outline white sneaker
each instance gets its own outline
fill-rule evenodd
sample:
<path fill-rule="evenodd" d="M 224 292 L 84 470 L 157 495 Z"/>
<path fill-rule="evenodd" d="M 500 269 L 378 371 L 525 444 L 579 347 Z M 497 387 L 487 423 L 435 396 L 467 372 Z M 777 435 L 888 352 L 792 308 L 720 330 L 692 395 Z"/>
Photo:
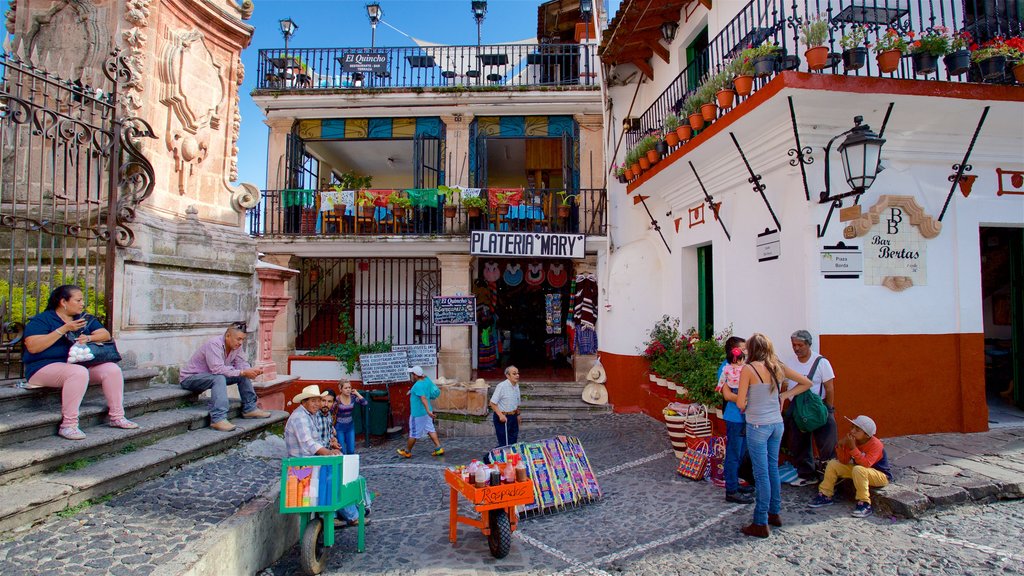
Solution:
<path fill-rule="evenodd" d="M 790 482 L 789 481 L 789 485 L 795 487 L 800 487 L 812 485 L 817 484 L 817 482 L 811 479 L 798 477 L 798 478 Z"/>

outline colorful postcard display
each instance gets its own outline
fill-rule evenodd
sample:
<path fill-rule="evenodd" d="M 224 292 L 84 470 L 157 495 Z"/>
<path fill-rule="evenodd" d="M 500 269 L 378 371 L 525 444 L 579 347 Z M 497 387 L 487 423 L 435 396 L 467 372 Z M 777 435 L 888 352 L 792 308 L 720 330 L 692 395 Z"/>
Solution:
<path fill-rule="evenodd" d="M 528 476 L 534 483 L 535 498 L 534 503 L 521 507 L 520 513 L 546 513 L 586 503 L 600 498 L 602 493 L 580 441 L 574 437 L 559 436 L 535 442 L 521 443 L 493 449 L 490 454 L 492 461 L 505 462 L 509 454 L 519 454 L 526 465 Z"/>

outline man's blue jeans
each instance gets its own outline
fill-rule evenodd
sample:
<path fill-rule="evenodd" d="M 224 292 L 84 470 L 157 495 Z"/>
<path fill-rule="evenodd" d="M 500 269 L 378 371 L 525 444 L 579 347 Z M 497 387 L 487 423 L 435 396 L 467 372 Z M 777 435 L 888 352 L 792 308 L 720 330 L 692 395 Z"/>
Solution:
<path fill-rule="evenodd" d="M 182 388 L 196 393 L 211 390 L 211 398 L 209 405 L 211 423 L 215 423 L 226 419 L 229 406 L 229 402 L 227 394 L 227 386 L 231 384 L 237 384 L 242 404 L 242 413 L 248 413 L 257 409 L 257 398 L 250 380 L 244 376 L 228 377 L 223 375 L 207 374 L 196 374 L 187 378 L 179 384 Z"/>
<path fill-rule="evenodd" d="M 736 422 L 726 421 L 726 451 L 724 465 L 725 490 L 729 494 L 737 492 L 739 488 L 738 472 L 744 455 L 747 451 L 744 431 L 746 424 L 742 422 Z"/>
<path fill-rule="evenodd" d="M 747 444 L 755 479 L 755 507 L 752 524 L 767 525 L 768 514 L 779 514 L 781 507 L 781 486 L 778 467 L 778 460 L 784 427 L 782 422 L 773 424 L 757 425 L 748 422 L 746 426 Z"/>
<path fill-rule="evenodd" d="M 519 430 L 519 421 L 518 414 L 506 414 L 506 423 L 502 423 L 496 413 L 492 413 L 492 419 L 495 429 L 499 447 L 514 444 L 518 442 Z"/>

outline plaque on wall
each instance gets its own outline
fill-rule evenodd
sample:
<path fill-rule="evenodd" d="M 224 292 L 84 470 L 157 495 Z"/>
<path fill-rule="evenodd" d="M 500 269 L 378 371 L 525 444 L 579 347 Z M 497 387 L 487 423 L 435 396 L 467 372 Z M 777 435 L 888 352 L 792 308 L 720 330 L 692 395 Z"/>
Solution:
<path fill-rule="evenodd" d="M 471 255 L 486 256 L 536 258 L 568 258 L 581 259 L 585 257 L 585 236 L 581 234 L 567 234 L 549 233 L 473 231 L 470 237 L 471 244 L 470 251 Z"/>
<path fill-rule="evenodd" d="M 825 279 L 852 279 L 859 278 L 863 270 L 863 254 L 859 246 L 847 246 L 842 241 L 834 246 L 823 246 L 821 253 L 821 271 Z"/>
<path fill-rule="evenodd" d="M 876 203 L 862 216 L 852 221 L 844 230 L 844 238 L 865 237 L 863 272 L 866 285 L 882 285 L 894 291 L 902 291 L 912 286 L 927 284 L 927 241 L 938 236 L 942 223 L 927 215 L 912 196 L 881 195 Z"/>
<path fill-rule="evenodd" d="M 398 352 L 403 351 L 407 353 L 409 366 L 437 366 L 437 349 L 435 345 L 431 344 L 416 344 L 414 345 L 392 345 L 392 352 Z"/>
<path fill-rule="evenodd" d="M 433 298 L 431 316 L 433 325 L 448 325 L 452 326 L 463 325 L 476 325 L 476 296 L 440 296 Z"/>
<path fill-rule="evenodd" d="M 406 352 L 393 352 L 370 354 L 361 354 L 359 358 L 361 379 L 364 384 L 400 382 L 406 382 L 410 380 L 408 358 Z"/>
<path fill-rule="evenodd" d="M 765 231 L 758 234 L 756 248 L 757 257 L 759 262 L 769 261 L 779 259 L 781 252 L 779 230 L 773 230 L 765 229 Z"/>

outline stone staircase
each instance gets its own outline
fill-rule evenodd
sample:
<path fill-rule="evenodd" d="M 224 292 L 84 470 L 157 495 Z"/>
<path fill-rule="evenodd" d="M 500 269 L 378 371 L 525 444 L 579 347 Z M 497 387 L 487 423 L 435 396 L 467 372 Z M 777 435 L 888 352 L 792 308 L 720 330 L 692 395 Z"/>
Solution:
<path fill-rule="evenodd" d="M 287 412 L 274 412 L 270 419 L 251 420 L 241 419 L 237 402 L 233 402 L 228 416 L 238 427 L 227 434 L 210 429 L 205 401 L 175 385 L 150 385 L 158 371 L 147 369 L 126 369 L 124 405 L 128 417 L 140 425 L 139 429 L 123 430 L 106 426 L 106 404 L 99 386 L 90 386 L 80 409 L 80 426 L 88 437 L 83 441 L 68 441 L 56 435 L 60 420 L 60 391 L 55 389 L 22 389 L 9 382 L 0 384 L 0 535 L 30 525 L 64 509 L 120 491 L 159 475 L 176 466 L 223 451 L 242 440 L 287 419 Z"/>
<path fill-rule="evenodd" d="M 582 400 L 582 392 L 585 384 L 577 382 L 530 382 L 521 384 L 523 419 L 523 428 L 543 428 L 563 425 L 569 423 L 590 420 L 612 412 L 612 407 L 608 405 L 599 406 L 588 404 Z M 489 392 L 493 393 L 493 386 Z"/>

